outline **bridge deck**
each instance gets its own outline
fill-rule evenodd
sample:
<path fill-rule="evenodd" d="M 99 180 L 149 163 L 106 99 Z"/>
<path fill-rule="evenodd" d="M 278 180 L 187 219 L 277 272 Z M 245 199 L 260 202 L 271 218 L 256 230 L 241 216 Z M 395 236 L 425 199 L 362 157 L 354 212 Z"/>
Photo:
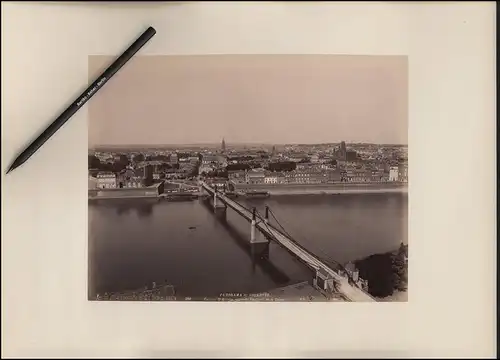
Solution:
<path fill-rule="evenodd" d="M 309 266 L 315 270 L 322 268 L 332 276 L 340 287 L 340 291 L 350 299 L 353 301 L 375 301 L 372 297 L 360 289 L 349 284 L 347 278 L 345 278 L 332 269 L 313 254 L 300 246 L 299 246 L 287 236 L 277 229 L 271 224 L 260 221 L 255 226 L 262 232 L 269 235 L 273 238 L 281 245 L 296 256 L 306 262 Z M 218 194 L 218 198 L 238 213 L 248 221 L 252 220 L 252 213 L 236 202 L 222 194 Z M 202 183 L 203 188 L 213 196 L 214 191 L 210 186 L 203 182 Z"/>

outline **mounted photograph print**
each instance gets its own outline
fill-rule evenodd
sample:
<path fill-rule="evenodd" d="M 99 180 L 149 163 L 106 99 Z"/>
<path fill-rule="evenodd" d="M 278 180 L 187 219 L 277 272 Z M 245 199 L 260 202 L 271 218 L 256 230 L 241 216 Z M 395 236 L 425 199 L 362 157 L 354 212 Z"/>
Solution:
<path fill-rule="evenodd" d="M 135 57 L 89 102 L 88 207 L 88 301 L 244 301 L 369 302 L 408 301 L 408 60 L 406 56 L 320 55 L 152 55 Z M 89 79 L 95 78 L 115 57 L 89 56 Z"/>

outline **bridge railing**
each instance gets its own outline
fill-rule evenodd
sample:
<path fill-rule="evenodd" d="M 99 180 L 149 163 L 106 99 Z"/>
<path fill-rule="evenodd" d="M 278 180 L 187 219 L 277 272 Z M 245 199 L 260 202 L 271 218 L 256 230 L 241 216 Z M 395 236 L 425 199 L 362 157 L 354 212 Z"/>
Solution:
<path fill-rule="evenodd" d="M 285 231 L 278 228 L 272 224 L 268 222 L 263 226 L 269 227 L 280 234 L 297 247 L 302 251 L 312 257 L 316 259 L 326 267 L 338 276 L 351 280 L 352 283 L 350 285 L 367 295 L 373 299 L 373 297 L 363 289 L 356 285 L 356 283 L 345 267 L 341 264 L 336 261 L 332 260 L 328 260 L 312 252 L 295 239 L 289 234 Z M 251 211 L 236 201 L 229 199 L 231 201 L 240 206 L 248 211 Z M 256 216 L 264 222 L 265 218 L 262 215 L 257 212 Z M 282 226 L 273 213 L 273 216 L 280 227 Z M 273 236 L 277 242 L 281 244 L 281 242 Z M 344 276 L 340 273 L 341 271 L 346 275 Z M 334 264 L 329 264 L 331 262 Z"/>
<path fill-rule="evenodd" d="M 256 212 L 256 217 L 260 219 L 266 225 L 262 225 L 266 227 L 271 227 L 273 231 L 276 231 L 296 246 L 301 250 L 306 253 L 312 257 L 316 258 L 320 261 L 323 261 L 319 257 L 312 253 L 306 248 L 298 242 L 292 238 L 289 234 L 287 234 L 271 224 L 272 223 L 265 223 L 265 218 L 258 212 Z M 246 210 L 250 213 L 252 213 L 252 211 L 236 201 L 228 198 L 222 194 L 221 195 L 223 200 L 227 203 L 231 202 L 242 208 Z M 213 192 L 217 192 L 217 190 L 213 189 L 206 183 L 201 184 L 208 190 Z M 239 212 L 237 208 L 234 209 Z M 278 238 L 275 240 L 279 242 Z"/>
<path fill-rule="evenodd" d="M 265 222 L 266 219 L 257 211 L 255 216 L 260 219 L 264 225 L 263 226 L 268 228 L 269 233 L 273 236 L 278 243 L 284 245 L 274 236 L 270 230 L 276 231 L 297 247 L 302 251 L 307 254 L 311 257 L 317 259 L 321 263 L 328 268 L 339 277 L 343 277 L 338 270 L 341 270 L 346 275 L 348 280 L 352 280 L 356 285 L 356 283 L 349 274 L 349 272 L 339 262 L 333 261 L 335 266 L 332 267 L 327 260 L 313 253 L 297 241 L 289 234 L 281 230 L 269 222 Z M 243 205 L 236 201 L 228 198 L 223 194 L 221 194 L 221 198 L 224 202 L 229 203 L 231 202 L 251 213 L 253 212 Z M 363 289 L 355 285 L 350 284 L 351 286 L 367 295 L 373 299 L 373 297 Z M 208 188 L 207 190 L 217 193 L 217 190 L 213 189 L 207 184 L 203 183 L 204 187 Z M 273 216 L 280 227 L 282 226 L 273 213 Z M 233 206 L 234 210 L 244 216 L 237 208 Z"/>

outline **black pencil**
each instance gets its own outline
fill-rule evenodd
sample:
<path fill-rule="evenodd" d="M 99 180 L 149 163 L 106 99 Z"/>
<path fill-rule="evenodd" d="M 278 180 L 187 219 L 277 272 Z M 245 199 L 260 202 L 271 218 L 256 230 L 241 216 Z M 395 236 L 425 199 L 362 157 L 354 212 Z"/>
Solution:
<path fill-rule="evenodd" d="M 114 61 L 88 88 L 49 126 L 16 158 L 10 167 L 7 172 L 8 173 L 23 164 L 63 125 L 102 87 L 118 71 L 157 33 L 153 27 L 149 27 L 138 39 L 125 50 L 123 54 Z"/>

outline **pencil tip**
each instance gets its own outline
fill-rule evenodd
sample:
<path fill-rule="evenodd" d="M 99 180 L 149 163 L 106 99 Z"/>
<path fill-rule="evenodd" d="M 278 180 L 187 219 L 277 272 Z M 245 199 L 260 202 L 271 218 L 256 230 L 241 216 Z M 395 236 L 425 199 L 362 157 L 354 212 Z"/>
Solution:
<path fill-rule="evenodd" d="M 13 165 L 11 166 L 10 166 L 6 173 L 7 174 L 11 172 L 11 171 L 15 169 L 15 166 Z"/>

